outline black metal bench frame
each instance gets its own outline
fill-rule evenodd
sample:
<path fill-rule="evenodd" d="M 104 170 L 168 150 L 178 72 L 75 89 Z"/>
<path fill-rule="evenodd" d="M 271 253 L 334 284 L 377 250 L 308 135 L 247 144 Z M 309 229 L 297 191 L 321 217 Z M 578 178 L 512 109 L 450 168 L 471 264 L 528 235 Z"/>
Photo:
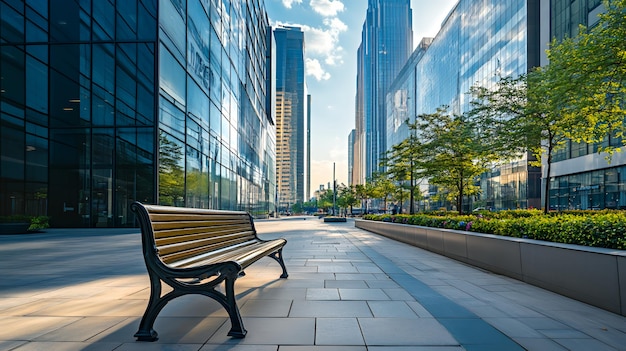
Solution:
<path fill-rule="evenodd" d="M 258 238 L 252 217 L 246 212 L 197 209 L 152 205 L 145 205 L 135 201 L 131 206 L 131 210 L 136 213 L 141 227 L 143 254 L 150 280 L 150 296 L 148 305 L 140 323 L 139 329 L 135 335 L 138 341 L 154 341 L 158 339 L 158 335 L 153 326 L 157 316 L 167 303 L 175 298 L 188 294 L 198 294 L 207 296 L 219 302 L 228 313 L 231 323 L 231 329 L 227 335 L 237 338 L 244 338 L 246 333 L 236 300 L 234 284 L 238 277 L 244 275 L 244 269 L 261 258 L 267 256 L 276 260 L 282 268 L 281 278 L 287 278 L 288 274 L 283 260 L 282 249 L 286 243 L 286 239 L 263 240 Z M 170 286 L 173 290 L 162 296 L 162 282 Z M 224 293 L 215 289 L 224 282 Z"/>

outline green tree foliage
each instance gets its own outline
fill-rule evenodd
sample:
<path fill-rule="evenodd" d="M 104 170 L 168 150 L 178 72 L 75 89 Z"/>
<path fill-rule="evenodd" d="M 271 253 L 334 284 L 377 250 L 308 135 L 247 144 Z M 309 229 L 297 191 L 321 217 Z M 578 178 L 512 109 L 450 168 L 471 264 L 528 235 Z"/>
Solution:
<path fill-rule="evenodd" d="M 337 201 L 340 208 L 349 209 L 352 214 L 352 208 L 360 202 L 356 195 L 355 186 L 340 186 L 338 190 L 338 196 Z"/>
<path fill-rule="evenodd" d="M 330 209 L 331 209 L 333 205 L 333 201 L 334 193 L 332 189 L 326 189 L 322 191 L 321 191 L 319 195 L 318 203 L 317 207 L 324 210 L 326 212 Z"/>
<path fill-rule="evenodd" d="M 623 136 L 626 110 L 626 0 L 605 0 L 606 13 L 600 15 L 599 23 L 590 29 L 581 27 L 579 35 L 573 38 L 567 38 L 560 42 L 553 42 L 548 54 L 550 66 L 559 71 L 564 80 L 555 82 L 568 88 L 562 104 L 565 114 L 584 121 L 573 133 L 572 139 L 576 141 L 600 141 L 610 133 L 615 133 L 619 137 Z M 607 148 L 602 151 L 612 152 L 612 148 Z"/>
<path fill-rule="evenodd" d="M 404 192 L 408 187 L 409 195 L 409 213 L 414 215 L 415 211 L 414 205 L 416 198 L 421 198 L 421 194 L 419 190 L 420 181 L 418 169 L 421 149 L 421 144 L 416 137 L 416 133 L 412 132 L 409 137 L 398 144 L 394 145 L 383 160 L 386 172 L 392 181 L 397 185 L 393 190 L 394 198 L 400 202 L 401 206 L 404 199 Z M 409 119 L 405 123 L 410 124 Z"/>
<path fill-rule="evenodd" d="M 512 156 L 504 154 L 504 147 L 500 144 L 501 138 L 491 138 L 487 136 L 495 133 L 491 131 L 491 126 L 482 124 L 480 119 L 473 118 L 469 115 L 463 115 L 449 114 L 446 107 L 441 107 L 435 113 L 419 115 L 414 124 L 409 124 L 410 129 L 419 134 L 422 151 L 418 166 L 420 176 L 428 179 L 431 184 L 438 186 L 443 193 L 447 193 L 449 198 L 456 202 L 457 210 L 462 214 L 462 201 L 465 196 L 477 194 L 479 189 L 475 184 L 475 178 L 493 166 L 495 162 Z"/>
<path fill-rule="evenodd" d="M 355 185 L 355 194 L 357 199 L 361 201 L 364 208 L 364 213 L 368 212 L 367 204 L 369 199 L 375 198 L 379 197 L 377 191 L 373 183 L 373 179 L 371 178 L 366 180 L 366 184 L 359 184 Z"/>
<path fill-rule="evenodd" d="M 383 201 L 383 208 L 387 210 L 387 203 L 392 197 L 395 190 L 395 186 L 386 173 L 381 173 L 375 172 L 372 177 L 372 194 L 371 192 L 372 197 L 380 199 Z"/>

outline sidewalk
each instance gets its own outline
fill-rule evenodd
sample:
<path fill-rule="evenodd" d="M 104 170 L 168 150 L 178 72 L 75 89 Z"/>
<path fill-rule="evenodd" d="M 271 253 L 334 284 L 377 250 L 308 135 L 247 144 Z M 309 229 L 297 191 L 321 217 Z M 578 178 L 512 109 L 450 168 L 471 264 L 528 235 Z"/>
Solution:
<path fill-rule="evenodd" d="M 134 336 L 149 296 L 149 283 L 142 256 L 138 229 L 50 229 L 38 234 L 0 236 L 0 350 L 83 350 L 124 351 L 128 350 L 331 351 L 368 351 L 557 350 L 626 350 L 626 318 L 509 278 L 489 273 L 441 256 L 355 228 L 353 223 L 325 223 L 316 217 L 256 220 L 257 229 L 262 238 L 286 237 L 288 242 L 284 250 L 289 279 L 279 279 L 281 271 L 275 260 L 265 258 L 246 270 L 247 275 L 237 280 L 238 302 L 248 334 L 243 340 L 226 337 L 230 324 L 226 313 L 217 302 L 202 296 L 186 296 L 173 300 L 163 310 L 154 324 L 160 340 L 152 343 L 136 342 Z"/>

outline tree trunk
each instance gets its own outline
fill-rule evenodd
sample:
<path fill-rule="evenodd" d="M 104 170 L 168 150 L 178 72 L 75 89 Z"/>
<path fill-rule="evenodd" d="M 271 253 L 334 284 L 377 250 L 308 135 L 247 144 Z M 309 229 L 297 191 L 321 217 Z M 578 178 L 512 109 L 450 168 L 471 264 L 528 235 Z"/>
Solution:
<path fill-rule="evenodd" d="M 462 215 L 463 213 L 462 205 L 463 197 L 463 192 L 464 188 L 462 181 L 463 183 L 462 179 L 459 188 L 459 194 L 457 200 L 457 208 L 459 215 Z"/>
<path fill-rule="evenodd" d="M 549 210 L 549 202 L 550 176 L 551 166 L 552 154 L 551 156 L 552 149 L 550 146 L 548 149 L 547 159 L 546 172 L 546 177 L 544 187 L 544 195 L 545 193 L 543 209 L 544 214 L 548 214 Z"/>

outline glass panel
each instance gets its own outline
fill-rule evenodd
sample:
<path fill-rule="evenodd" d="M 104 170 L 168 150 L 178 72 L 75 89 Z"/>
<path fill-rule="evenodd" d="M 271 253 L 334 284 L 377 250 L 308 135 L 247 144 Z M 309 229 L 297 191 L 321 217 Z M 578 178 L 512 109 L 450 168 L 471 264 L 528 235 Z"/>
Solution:
<path fill-rule="evenodd" d="M 213 133 L 217 135 L 220 135 L 222 129 L 221 125 L 222 121 L 222 118 L 221 113 L 218 107 L 212 102 L 211 101 L 210 108 L 210 123 L 209 121 L 210 128 Z"/>
<path fill-rule="evenodd" d="M 24 43 L 24 17 L 23 13 L 24 9 L 23 3 L 20 3 L 20 8 L 16 10 L 3 2 L 0 5 L 0 33 L 2 33 L 1 38 L 2 42 L 17 43 Z"/>
<path fill-rule="evenodd" d="M 26 105 L 30 108 L 43 113 L 47 113 L 48 109 L 48 70 L 46 65 L 31 56 L 27 56 L 26 59 L 26 83 Z"/>
<path fill-rule="evenodd" d="M 138 78 L 137 83 L 137 124 L 144 125 L 153 125 L 157 123 L 155 111 L 155 100 L 156 90 L 154 79 L 155 61 L 154 46 L 151 44 L 140 44 L 138 47 L 138 62 L 141 62 L 141 68 L 137 73 Z"/>
<path fill-rule="evenodd" d="M 24 124 L 22 120 L 16 119 L 9 121 L 3 116 L 2 124 L 2 128 L 0 128 L 0 150 L 1 154 L 0 161 L 0 178 L 8 180 L 20 180 L 24 179 L 25 141 Z"/>
<path fill-rule="evenodd" d="M 184 169 L 185 165 L 184 150 L 184 143 L 161 130 L 159 141 L 159 203 L 162 205 L 185 206 L 184 195 Z"/>
<path fill-rule="evenodd" d="M 134 226 L 134 216 L 129 211 L 129 206 L 133 201 L 138 200 L 147 203 L 153 203 L 154 181 L 153 145 L 153 129 L 149 128 L 117 128 L 116 148 L 117 152 L 116 159 L 116 217 L 115 221 L 117 226 Z"/>
<path fill-rule="evenodd" d="M 81 6 L 77 1 L 71 0 L 55 0 L 54 6 L 50 6 L 50 41 L 57 42 L 77 42 L 81 40 L 81 15 L 82 11 Z M 86 8 L 87 12 L 89 12 L 90 8 Z"/>
<path fill-rule="evenodd" d="M 24 179 L 28 181 L 46 183 L 48 179 L 48 139 L 28 134 L 26 135 L 25 152 L 26 150 L 25 160 L 25 175 Z M 18 145 L 24 145 L 23 143 Z"/>
<path fill-rule="evenodd" d="M 113 159 L 115 151 L 114 146 L 114 130 L 111 128 L 92 128 L 92 143 L 93 147 L 92 150 L 93 154 L 92 159 L 92 167 L 113 167 Z"/>
<path fill-rule="evenodd" d="M 112 169 L 94 169 L 93 173 L 92 184 L 93 194 L 91 204 L 91 225 L 94 227 L 111 227 L 114 225 L 113 218 L 113 186 Z"/>
<path fill-rule="evenodd" d="M 25 102 L 25 55 L 23 49 L 20 47 L 8 46 L 0 46 L 0 56 L 2 64 L 0 66 L 0 75 L 2 78 L 0 81 L 0 86 L 2 97 L 2 104 L 11 103 L 19 105 L 22 109 Z"/>
<path fill-rule="evenodd" d="M 138 3 L 138 40 L 156 40 L 157 26 L 156 15 L 157 17 L 157 0 L 140 0 Z"/>
<path fill-rule="evenodd" d="M 99 0 L 93 2 L 93 32 L 94 40 L 112 40 L 114 35 L 115 7 L 112 0 Z"/>
<path fill-rule="evenodd" d="M 123 40 L 137 40 L 137 1 L 118 1 L 116 11 L 117 15 L 116 28 L 116 40 L 120 41 Z"/>
<path fill-rule="evenodd" d="M 160 24 L 168 38 L 172 41 L 179 54 L 183 54 L 185 51 L 186 29 L 185 17 L 186 11 L 186 1 L 170 0 L 160 0 L 159 3 L 160 6 L 159 11 L 160 16 L 159 21 Z"/>
<path fill-rule="evenodd" d="M 160 76 L 160 85 L 161 89 L 171 96 L 175 101 L 183 106 L 185 105 L 185 98 L 186 76 L 184 69 L 166 48 L 161 44 L 160 57 Z"/>
<path fill-rule="evenodd" d="M 94 85 L 92 92 L 92 123 L 95 126 L 111 126 L 114 124 L 114 120 L 113 95 L 98 86 Z"/>
<path fill-rule="evenodd" d="M 208 96 L 204 93 L 202 89 L 198 86 L 194 80 L 188 78 L 187 83 L 187 109 L 188 113 L 194 116 L 196 120 L 200 122 L 203 126 L 203 128 L 208 129 L 209 125 L 209 116 L 210 104 Z"/>
<path fill-rule="evenodd" d="M 116 64 L 116 96 L 117 100 L 116 109 L 116 126 L 135 125 L 135 118 L 137 102 L 137 85 L 136 46 L 135 44 L 122 44 L 118 46 Z"/>
<path fill-rule="evenodd" d="M 200 86 L 202 86 L 208 94 L 213 78 L 209 67 L 210 35 L 211 30 L 208 18 L 204 9 L 199 1 L 191 1 L 189 5 L 188 33 L 187 64 L 189 71 Z"/>
<path fill-rule="evenodd" d="M 78 126 L 85 125 L 88 121 L 81 120 L 80 105 L 75 102 L 80 98 L 80 86 L 76 81 L 69 79 L 64 75 L 52 70 L 50 72 L 50 85 L 55 88 L 50 91 L 50 126 L 55 127 Z"/>
<path fill-rule="evenodd" d="M 115 90 L 115 52 L 114 54 L 115 46 L 112 44 L 93 44 L 93 83 L 99 86 L 112 94 Z"/>
<path fill-rule="evenodd" d="M 166 99 L 160 99 L 160 105 L 159 116 L 160 124 L 161 128 L 178 138 L 184 141 L 185 135 L 185 116 L 184 112 L 179 109 Z"/>
<path fill-rule="evenodd" d="M 48 214 L 51 218 L 51 225 L 61 227 L 66 226 L 71 227 L 84 225 L 90 226 L 91 209 L 91 178 L 90 173 L 91 155 L 91 142 L 88 129 L 79 129 L 65 130 L 51 129 L 50 133 L 49 188 L 49 210 Z"/>
<path fill-rule="evenodd" d="M 187 170 L 186 179 L 187 185 L 186 206 L 198 208 L 208 208 L 208 199 L 209 179 L 206 164 L 207 157 L 203 155 L 197 150 L 188 146 L 187 149 Z"/>

